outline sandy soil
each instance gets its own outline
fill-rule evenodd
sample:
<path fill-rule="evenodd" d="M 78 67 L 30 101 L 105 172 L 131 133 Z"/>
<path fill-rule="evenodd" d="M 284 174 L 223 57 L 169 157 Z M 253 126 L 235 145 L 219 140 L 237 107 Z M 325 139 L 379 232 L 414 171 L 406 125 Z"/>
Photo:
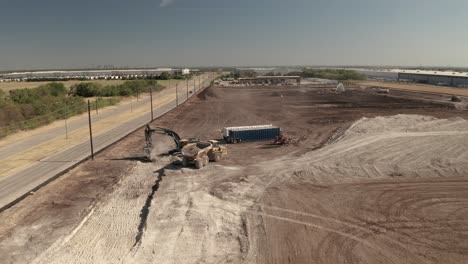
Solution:
<path fill-rule="evenodd" d="M 468 259 L 467 227 L 468 205 L 468 181 L 463 177 L 468 175 L 468 166 L 465 162 L 468 154 L 468 146 L 462 143 L 468 141 L 468 121 L 461 119 L 440 119 L 416 115 L 398 115 L 390 117 L 364 118 L 353 124 L 341 138 L 317 151 L 310 152 L 298 158 L 284 158 L 276 164 L 287 163 L 289 167 L 268 165 L 271 174 L 282 174 L 288 178 L 270 186 L 251 210 L 251 226 L 263 226 L 258 232 L 253 232 L 260 255 L 258 263 L 303 263 L 313 261 L 317 263 L 465 263 Z"/>
<path fill-rule="evenodd" d="M 0 227 L 0 256 L 7 263 L 181 263 L 461 263 L 468 261 L 468 209 L 468 188 L 466 159 L 468 154 L 466 111 L 457 110 L 439 99 L 419 101 L 417 93 L 411 98 L 385 96 L 359 89 L 336 95 L 328 89 L 314 89 L 305 87 L 211 88 L 180 108 L 155 121 L 155 125 L 174 129 L 183 137 L 193 136 L 203 139 L 219 138 L 222 126 L 264 124 L 280 125 L 286 134 L 293 137 L 296 143 L 285 148 L 262 143 L 230 145 L 227 159 L 199 170 L 184 168 L 172 158 L 164 156 L 154 163 L 142 163 L 143 131 L 139 131 L 99 155 L 96 161 L 85 163 L 0 215 L 5 220 Z"/>

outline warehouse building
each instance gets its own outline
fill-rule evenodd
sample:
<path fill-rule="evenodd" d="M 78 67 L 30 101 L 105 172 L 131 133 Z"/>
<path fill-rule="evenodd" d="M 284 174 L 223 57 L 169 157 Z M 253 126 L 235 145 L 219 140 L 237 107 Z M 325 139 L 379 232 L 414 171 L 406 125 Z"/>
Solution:
<path fill-rule="evenodd" d="M 359 69 L 351 69 L 359 73 L 364 75 L 369 79 L 379 80 L 388 81 L 394 81 L 398 79 L 398 70 L 388 69 L 363 69 L 357 68 Z"/>
<path fill-rule="evenodd" d="M 285 85 L 300 84 L 301 82 L 302 77 L 298 76 L 257 76 L 259 77 L 249 78 L 239 78 L 239 84 L 252 85 Z"/>
<path fill-rule="evenodd" d="M 175 73 L 178 71 L 187 72 L 188 69 L 181 70 L 169 68 L 158 68 L 156 69 L 125 69 L 101 70 L 67 71 L 46 71 L 24 72 L 16 72 L 10 73 L 0 74 L 0 79 L 11 81 L 20 81 L 40 79 L 112 79 L 118 79 L 132 77 L 150 77 L 159 76 L 162 72 Z"/>
<path fill-rule="evenodd" d="M 399 81 L 420 83 L 424 84 L 428 84 L 444 86 L 451 86 L 455 87 L 468 88 L 468 72 L 459 72 L 437 71 L 411 70 L 401 70 L 398 74 L 398 79 Z"/>

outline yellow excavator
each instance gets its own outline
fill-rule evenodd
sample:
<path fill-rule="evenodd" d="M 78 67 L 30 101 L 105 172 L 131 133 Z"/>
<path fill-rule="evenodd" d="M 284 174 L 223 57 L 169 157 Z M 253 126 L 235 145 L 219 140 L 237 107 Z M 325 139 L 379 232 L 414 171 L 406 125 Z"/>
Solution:
<path fill-rule="evenodd" d="M 184 167 L 191 165 L 195 165 L 196 168 L 199 169 L 207 165 L 209 161 L 220 161 L 227 153 L 227 148 L 221 145 L 215 140 L 210 140 L 206 142 L 202 142 L 197 138 L 187 138 L 183 139 L 175 132 L 169 129 L 158 127 L 153 127 L 148 124 L 145 130 L 145 136 L 146 144 L 144 150 L 145 155 L 148 160 L 154 161 L 156 158 L 156 153 L 160 153 L 154 150 L 152 135 L 155 133 L 172 137 L 175 143 L 176 148 L 170 151 L 169 154 L 182 157 L 182 163 Z"/>
<path fill-rule="evenodd" d="M 154 133 L 168 136 L 172 137 L 175 143 L 176 148 L 170 151 L 169 150 L 169 154 L 175 155 L 179 155 L 183 147 L 188 144 L 192 143 L 196 143 L 200 141 L 198 138 L 189 138 L 183 139 L 175 132 L 169 129 L 157 127 L 153 127 L 148 124 L 145 130 L 145 140 L 146 142 L 144 150 L 145 155 L 147 159 L 153 161 L 156 157 L 155 152 L 160 153 L 153 150 L 153 141 L 152 136 Z"/>

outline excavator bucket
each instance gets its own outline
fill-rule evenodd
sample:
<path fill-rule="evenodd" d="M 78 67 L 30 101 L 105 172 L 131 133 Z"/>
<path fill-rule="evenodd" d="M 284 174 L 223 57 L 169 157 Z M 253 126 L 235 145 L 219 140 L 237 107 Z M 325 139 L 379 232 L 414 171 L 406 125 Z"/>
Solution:
<path fill-rule="evenodd" d="M 144 150 L 144 154 L 147 159 L 152 161 L 156 160 L 158 156 L 170 154 L 173 155 L 181 155 L 180 152 L 183 147 L 188 144 L 200 141 L 196 138 L 182 139 L 180 137 L 177 133 L 169 129 L 157 127 L 153 127 L 148 124 L 145 130 L 145 140 L 146 142 Z"/>

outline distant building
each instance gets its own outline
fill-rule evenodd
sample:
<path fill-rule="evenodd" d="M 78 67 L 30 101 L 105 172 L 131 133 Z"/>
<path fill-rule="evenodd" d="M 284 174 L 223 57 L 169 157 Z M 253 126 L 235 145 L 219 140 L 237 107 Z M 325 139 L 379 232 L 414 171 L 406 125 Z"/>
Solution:
<path fill-rule="evenodd" d="M 292 84 L 300 84 L 301 82 L 302 77 L 298 76 L 257 76 L 259 77 L 247 78 L 239 78 L 239 82 L 240 84 L 253 85 L 276 85 L 281 84 L 285 85 Z"/>
<path fill-rule="evenodd" d="M 468 72 L 461 73 L 463 72 L 434 71 L 420 70 L 403 70 L 398 73 L 398 80 L 401 81 L 420 83 L 445 86 L 462 87 L 468 88 Z"/>
<path fill-rule="evenodd" d="M 183 68 L 185 69 L 176 69 L 174 70 L 174 74 L 179 75 L 189 75 L 191 72 L 191 70 L 187 68 Z"/>
<path fill-rule="evenodd" d="M 159 68 L 155 69 L 129 69 L 115 70 L 117 69 L 109 70 L 91 70 L 69 71 L 46 71 L 24 72 L 19 72 L 7 73 L 0 76 L 0 78 L 8 80 L 17 81 L 15 80 L 21 81 L 39 79 L 120 79 L 124 77 L 144 77 L 159 76 L 163 72 L 173 73 L 175 71 L 170 68 Z"/>

